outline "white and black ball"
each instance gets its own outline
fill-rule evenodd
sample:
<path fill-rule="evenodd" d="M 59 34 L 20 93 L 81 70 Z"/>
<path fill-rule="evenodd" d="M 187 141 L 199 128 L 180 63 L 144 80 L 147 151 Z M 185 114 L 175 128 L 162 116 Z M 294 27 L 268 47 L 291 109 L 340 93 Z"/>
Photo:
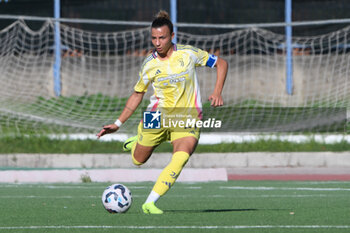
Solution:
<path fill-rule="evenodd" d="M 113 184 L 105 189 L 102 195 L 102 201 L 103 205 L 108 212 L 113 213 L 123 213 L 127 212 L 130 207 L 132 203 L 132 195 L 130 191 L 125 185 L 121 184 Z"/>

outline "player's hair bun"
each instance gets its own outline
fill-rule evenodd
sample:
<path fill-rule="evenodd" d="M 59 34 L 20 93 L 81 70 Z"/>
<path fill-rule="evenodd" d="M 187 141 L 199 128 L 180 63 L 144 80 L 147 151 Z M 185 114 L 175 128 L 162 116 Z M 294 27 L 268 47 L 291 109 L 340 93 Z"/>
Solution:
<path fill-rule="evenodd" d="M 160 19 L 161 18 L 165 19 L 170 20 L 170 18 L 169 13 L 164 10 L 160 10 L 156 15 L 156 18 Z"/>
<path fill-rule="evenodd" d="M 151 27 L 154 28 L 158 28 L 163 26 L 167 26 L 169 29 L 171 35 L 173 32 L 173 25 L 170 19 L 169 13 L 163 10 L 161 10 L 154 16 L 156 17 L 153 21 Z"/>

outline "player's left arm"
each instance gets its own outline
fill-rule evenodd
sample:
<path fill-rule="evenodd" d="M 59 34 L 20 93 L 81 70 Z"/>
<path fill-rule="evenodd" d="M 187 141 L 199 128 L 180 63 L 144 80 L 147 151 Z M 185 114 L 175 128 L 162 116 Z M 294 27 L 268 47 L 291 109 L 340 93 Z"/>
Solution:
<path fill-rule="evenodd" d="M 209 96 L 208 100 L 211 101 L 211 106 L 215 106 L 214 107 L 223 105 L 223 100 L 222 95 L 221 95 L 226 78 L 228 69 L 228 63 L 222 58 L 218 57 L 216 62 L 215 66 L 217 69 L 217 77 L 215 87 L 213 93 Z"/>

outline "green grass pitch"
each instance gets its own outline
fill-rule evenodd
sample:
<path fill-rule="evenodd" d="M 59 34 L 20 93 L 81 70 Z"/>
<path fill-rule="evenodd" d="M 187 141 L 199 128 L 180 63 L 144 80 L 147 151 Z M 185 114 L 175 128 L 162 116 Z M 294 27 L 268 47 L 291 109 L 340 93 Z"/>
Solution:
<path fill-rule="evenodd" d="M 124 184 L 131 190 L 133 197 L 133 204 L 126 214 L 110 214 L 102 207 L 101 198 L 103 189 L 111 184 L 103 183 L 53 184 L 0 184 L 0 232 L 30 232 L 62 232 L 66 233 L 73 232 L 166 232 L 186 233 L 199 232 L 255 232 L 259 233 L 290 232 L 296 233 L 305 232 L 329 233 L 350 232 L 350 182 L 346 182 L 276 181 L 231 181 L 227 182 L 189 183 L 178 183 L 156 204 L 166 212 L 162 215 L 146 215 L 142 213 L 141 206 L 152 187 L 153 183 L 149 182 Z"/>

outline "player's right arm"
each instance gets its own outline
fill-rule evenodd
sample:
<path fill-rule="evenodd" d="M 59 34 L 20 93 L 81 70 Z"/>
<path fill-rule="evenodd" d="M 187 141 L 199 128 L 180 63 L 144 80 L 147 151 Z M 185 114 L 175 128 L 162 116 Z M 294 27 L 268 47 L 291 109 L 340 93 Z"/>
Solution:
<path fill-rule="evenodd" d="M 123 123 L 128 120 L 128 119 L 133 113 L 142 101 L 144 95 L 147 91 L 147 89 L 151 81 L 150 76 L 148 71 L 149 69 L 148 67 L 150 63 L 149 62 L 153 59 L 152 55 L 149 55 L 145 60 L 142 65 L 139 74 L 139 79 L 134 88 L 134 92 L 133 93 L 129 98 L 122 112 L 117 121 L 113 124 L 108 125 L 104 126 L 102 130 L 96 135 L 99 139 L 103 135 L 115 132 L 120 128 L 116 125 L 119 123 L 119 124 Z"/>
<path fill-rule="evenodd" d="M 134 91 L 134 92 L 129 98 L 127 101 L 125 106 L 121 114 L 118 119 L 121 123 L 123 123 L 129 119 L 129 118 L 137 108 L 142 101 L 145 92 L 140 92 Z M 114 123 L 109 125 L 103 126 L 103 129 L 96 135 L 99 139 L 102 135 L 109 134 L 115 132 L 120 128 Z"/>

